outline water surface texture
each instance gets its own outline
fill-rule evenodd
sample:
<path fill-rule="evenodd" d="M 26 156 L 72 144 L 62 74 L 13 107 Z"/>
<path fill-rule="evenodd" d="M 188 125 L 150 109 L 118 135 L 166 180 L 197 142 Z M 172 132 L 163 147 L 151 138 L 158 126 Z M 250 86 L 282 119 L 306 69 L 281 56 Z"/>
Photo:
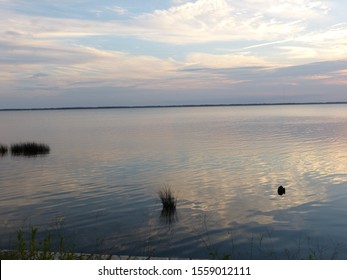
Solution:
<path fill-rule="evenodd" d="M 16 231 L 20 228 L 38 227 L 42 231 L 58 229 L 73 244 L 76 251 L 120 254 L 202 258 L 223 257 L 246 259 L 328 258 L 347 259 L 347 105 L 293 105 L 289 106 L 257 106 L 78 110 L 0 112 L 0 143 L 9 145 L 16 142 L 33 141 L 47 143 L 51 149 L 49 155 L 34 157 L 13 157 L 9 154 L 0 158 L 0 247 L 7 248 L 16 241 Z M 177 211 L 173 217 L 163 217 L 157 191 L 165 185 L 171 186 L 178 198 Z M 279 196 L 276 189 L 281 184 L 287 189 L 285 195 Z"/>

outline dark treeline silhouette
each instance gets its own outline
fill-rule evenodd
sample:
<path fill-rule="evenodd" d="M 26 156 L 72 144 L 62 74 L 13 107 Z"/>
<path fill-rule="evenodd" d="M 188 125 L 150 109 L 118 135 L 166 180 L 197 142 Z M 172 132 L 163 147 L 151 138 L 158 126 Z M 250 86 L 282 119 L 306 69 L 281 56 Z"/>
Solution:
<path fill-rule="evenodd" d="M 140 108 L 138 109 L 145 108 L 167 108 L 204 107 L 221 107 L 244 106 L 263 106 L 286 105 L 324 105 L 343 104 L 347 104 L 347 100 L 342 102 L 298 102 L 276 103 L 240 103 L 222 104 L 224 103 L 218 104 L 191 104 L 161 105 L 140 105 L 118 106 L 91 106 L 69 107 L 52 107 L 30 108 L 18 108 L 0 109 L 0 111 L 28 111 L 51 110 L 76 110 L 99 109 L 133 109 Z"/>
<path fill-rule="evenodd" d="M 26 142 L 24 143 L 16 143 L 11 145 L 9 150 L 7 145 L 1 144 L 0 145 L 0 154 L 1 156 L 5 156 L 8 152 L 10 150 L 12 156 L 25 156 L 27 157 L 41 155 L 45 155 L 50 153 L 50 148 L 47 144 L 31 142 Z"/>

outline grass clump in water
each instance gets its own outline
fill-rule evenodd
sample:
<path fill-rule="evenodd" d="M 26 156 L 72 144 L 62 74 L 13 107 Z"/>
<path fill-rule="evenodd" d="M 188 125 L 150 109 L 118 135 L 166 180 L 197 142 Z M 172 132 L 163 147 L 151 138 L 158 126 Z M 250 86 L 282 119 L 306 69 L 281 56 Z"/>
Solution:
<path fill-rule="evenodd" d="M 166 186 L 165 187 L 160 190 L 159 190 L 158 194 L 161 201 L 162 202 L 163 210 L 170 211 L 174 211 L 176 208 L 177 199 L 175 197 L 170 187 Z"/>
<path fill-rule="evenodd" d="M 7 145 L 1 144 L 0 145 L 0 156 L 3 156 L 7 154 L 8 153 L 8 149 Z"/>
<path fill-rule="evenodd" d="M 14 156 L 29 156 L 44 155 L 49 153 L 50 152 L 50 148 L 48 145 L 40 143 L 30 142 L 26 142 L 28 143 L 22 143 L 12 144 L 11 147 L 11 154 Z"/>
<path fill-rule="evenodd" d="M 169 186 L 166 186 L 157 192 L 162 203 L 161 220 L 165 222 L 166 224 L 170 224 L 176 221 L 176 209 L 177 199 Z"/>

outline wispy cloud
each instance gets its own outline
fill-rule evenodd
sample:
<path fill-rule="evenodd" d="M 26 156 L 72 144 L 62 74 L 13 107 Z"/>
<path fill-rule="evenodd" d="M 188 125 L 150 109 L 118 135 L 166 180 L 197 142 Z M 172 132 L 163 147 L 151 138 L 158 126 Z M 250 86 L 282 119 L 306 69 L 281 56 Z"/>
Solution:
<path fill-rule="evenodd" d="M 311 63 L 293 66 L 279 67 L 265 67 L 261 66 L 253 67 L 237 67 L 221 68 L 217 69 L 212 67 L 203 67 L 197 68 L 193 67 L 189 67 L 183 70 L 185 71 L 190 72 L 201 72 L 205 74 L 209 73 L 223 75 L 231 79 L 238 80 L 259 85 L 274 84 L 282 85 L 286 83 L 298 83 L 301 81 L 306 81 L 321 80 L 332 79 L 346 75 L 347 67 L 347 60 L 339 60 L 335 61 L 331 61 Z"/>
<path fill-rule="evenodd" d="M 287 85 L 295 87 L 294 91 L 303 93 L 309 87 L 321 90 L 320 86 L 346 86 L 347 24 L 337 9 L 342 7 L 336 1 L 296 0 L 248 0 L 242 1 L 220 0 L 182 0 L 162 1 L 159 8 L 158 1 L 149 1 L 145 10 L 139 9 L 143 2 L 132 3 L 107 1 L 98 3 L 94 1 L 70 1 L 73 7 L 63 6 L 69 2 L 0 0 L 0 35 L 0 68 L 0 82 L 3 89 L 0 96 L 9 98 L 18 94 L 17 90 L 30 90 L 49 95 L 65 92 L 101 88 L 111 95 L 112 89 L 149 90 L 160 90 L 169 92 L 210 91 L 221 91 L 226 98 L 230 95 L 243 96 L 247 90 L 261 96 L 268 91 L 274 94 Z"/>
<path fill-rule="evenodd" d="M 97 17 L 100 17 L 108 13 L 114 14 L 117 15 L 124 15 L 128 12 L 126 8 L 119 6 L 107 6 L 105 7 L 104 7 L 96 9 L 92 9 L 91 12 L 96 14 Z"/>
<path fill-rule="evenodd" d="M 191 53 L 187 56 L 186 63 L 189 65 L 194 65 L 198 67 L 222 68 L 228 68 L 228 67 L 232 68 L 250 66 L 269 65 L 274 64 L 259 56 L 255 56 L 243 54 L 222 54 L 216 55 L 218 54 L 200 53 Z"/>
<path fill-rule="evenodd" d="M 269 42 L 258 44 L 253 45 L 242 48 L 243 50 L 247 50 L 257 48 L 269 46 L 281 44 L 286 43 L 294 40 L 292 39 L 284 39 L 286 40 L 281 40 Z"/>
<path fill-rule="evenodd" d="M 269 1 L 247 0 L 240 3 L 224 0 L 198 0 L 196 1 L 178 1 L 175 6 L 164 10 L 156 10 L 151 13 L 146 13 L 127 19 L 120 20 L 113 18 L 101 21 L 95 19 L 59 18 L 26 14 L 18 14 L 12 11 L 3 11 L 0 27 L 6 37 L 13 37 L 17 35 L 25 36 L 29 39 L 35 40 L 42 39 L 58 40 L 109 36 L 109 38 L 120 37 L 132 37 L 143 40 L 179 45 L 190 44 L 200 44 L 216 42 L 249 42 L 242 50 L 252 50 L 266 47 L 275 50 L 276 45 L 280 45 L 278 54 L 289 59 L 312 59 L 322 52 L 330 53 L 332 59 L 337 59 L 346 55 L 347 25 L 341 22 L 333 24 L 330 28 L 320 27 L 312 28 L 312 24 L 325 18 L 331 9 L 329 2 L 298 0 L 285 1 L 273 0 Z M 111 11 L 117 14 L 127 13 L 126 9 L 120 6 L 104 6 L 98 12 Z M 231 53 L 226 52 L 222 55 L 230 55 Z"/>
<path fill-rule="evenodd" d="M 157 10 L 150 14 L 146 14 L 136 18 L 133 24 L 144 27 L 151 32 L 145 33 L 133 34 L 147 40 L 153 40 L 172 43 L 175 44 L 198 43 L 214 41 L 245 40 L 263 40 L 280 38 L 287 35 L 299 32 L 304 28 L 291 20 L 281 20 L 275 17 L 268 17 L 266 10 L 263 12 L 257 12 L 250 4 L 256 4 L 252 1 L 248 1 L 243 5 L 237 5 L 225 0 L 199 0 L 195 2 L 189 2 L 182 5 L 173 7 L 167 10 Z"/>
<path fill-rule="evenodd" d="M 5 37 L 13 37 L 17 35 L 26 36 L 27 39 L 36 40 L 43 39 L 58 40 L 108 36 L 115 37 L 133 37 L 138 39 L 171 44 L 199 44 L 215 42 L 238 42 L 242 41 L 250 43 L 241 49 L 250 50 L 279 45 L 278 53 L 290 59 L 316 58 L 315 54 L 325 50 L 335 59 L 340 58 L 346 54 L 347 25 L 343 23 L 336 23 L 330 28 L 321 28 L 315 29 L 309 28 L 309 22 L 323 19 L 329 12 L 331 5 L 321 1 L 281 1 L 273 0 L 264 2 L 259 0 L 248 0 L 238 3 L 225 0 L 199 0 L 192 2 L 185 2 L 164 10 L 157 10 L 128 19 L 118 20 L 112 19 L 104 21 L 70 18 L 58 18 L 25 14 L 18 14 L 11 11 L 3 11 L 0 25 Z M 125 13 L 126 9 L 119 6 L 105 6 L 100 11 L 112 11 L 119 14 Z M 280 13 L 285 9 L 287 13 Z M 227 52 L 222 55 L 231 55 Z M 297 16 L 306 14 L 304 17 Z"/>
<path fill-rule="evenodd" d="M 305 22 L 319 18 L 330 10 L 320 1 L 285 1 L 265 1 L 247 0 L 237 4 L 233 1 L 221 0 L 197 0 L 197 1 L 184 3 L 165 10 L 156 10 L 151 13 L 146 13 L 127 20 L 118 20 L 114 19 L 104 22 L 89 20 L 65 19 L 63 23 L 59 18 L 50 18 L 42 16 L 30 17 L 30 15 L 16 15 L 17 21 L 6 20 L 2 23 L 3 27 L 8 27 L 9 23 L 15 28 L 19 28 L 26 32 L 33 33 L 37 36 L 54 36 L 61 37 L 62 35 L 79 36 L 83 35 L 87 36 L 99 34 L 108 34 L 132 36 L 147 40 L 176 44 L 199 43 L 218 41 L 243 40 L 283 40 L 294 35 L 301 35 L 305 29 Z M 127 10 L 119 6 L 108 6 L 98 10 L 99 14 L 107 10 L 123 15 Z M 287 13 L 281 13 L 284 8 Z M 11 15 L 4 18 L 14 18 Z"/>
<path fill-rule="evenodd" d="M 27 79 L 38 78 L 45 78 L 47 84 L 54 84 L 62 88 L 68 88 L 78 83 L 81 87 L 84 82 L 88 87 L 88 83 L 92 82 L 103 85 L 122 87 L 136 86 L 144 82 L 149 83 L 175 75 L 175 69 L 179 68 L 180 64 L 173 61 L 160 59 L 153 56 L 132 56 L 126 53 L 117 51 L 105 51 L 81 45 L 60 46 L 51 41 L 32 41 L 24 39 L 17 42 L 13 42 L 1 40 L 0 47 L 2 54 L 0 58 L 0 65 L 3 65 L 11 75 L 5 76 L 22 85 L 24 80 L 26 84 L 31 84 L 35 82 Z"/>

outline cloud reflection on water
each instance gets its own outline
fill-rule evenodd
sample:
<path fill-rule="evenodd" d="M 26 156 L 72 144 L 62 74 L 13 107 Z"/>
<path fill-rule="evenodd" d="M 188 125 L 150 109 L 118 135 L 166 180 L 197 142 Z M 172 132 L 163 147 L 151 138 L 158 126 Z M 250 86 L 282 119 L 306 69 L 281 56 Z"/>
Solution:
<path fill-rule="evenodd" d="M 89 249 L 96 235 L 106 239 L 108 244 L 117 241 L 114 250 L 133 251 L 137 245 L 151 239 L 151 246 L 165 245 L 170 231 L 170 249 L 155 249 L 162 254 L 175 251 L 185 255 L 189 253 L 198 254 L 202 249 L 199 239 L 209 235 L 215 244 L 226 244 L 231 238 L 240 244 L 256 234 L 270 230 L 277 234 L 276 240 L 292 232 L 293 239 L 303 233 L 324 237 L 330 231 L 339 238 L 345 234 L 344 224 L 336 215 L 346 215 L 341 198 L 346 198 L 347 160 L 347 113 L 345 106 L 266 106 L 260 107 L 237 107 L 136 110 L 124 110 L 51 112 L 43 120 L 40 115 L 48 112 L 27 112 L 25 122 L 17 115 L 18 131 L 39 118 L 46 132 L 44 141 L 52 146 L 52 153 L 46 158 L 24 159 L 1 158 L 0 178 L 2 187 L 1 210 L 1 219 L 13 228 L 20 227 L 24 218 L 31 217 L 34 222 L 42 225 L 56 216 L 66 216 L 66 232 L 77 230 L 83 235 L 84 244 L 78 246 Z M 165 184 L 170 184 L 178 192 L 177 220 L 169 226 L 160 220 L 161 208 L 155 191 Z M 13 141 L 22 134 L 6 128 L 6 124 L 1 124 L 1 130 L 9 132 L 6 141 Z M 286 194 L 281 197 L 277 195 L 277 188 L 280 184 L 286 188 Z M 61 137 L 63 131 L 75 131 L 79 132 L 64 133 L 65 137 Z M 202 224 L 206 215 L 206 229 Z M 3 234 L 11 232 L 4 229 Z M 97 134 L 92 133 L 95 127 Z"/>

